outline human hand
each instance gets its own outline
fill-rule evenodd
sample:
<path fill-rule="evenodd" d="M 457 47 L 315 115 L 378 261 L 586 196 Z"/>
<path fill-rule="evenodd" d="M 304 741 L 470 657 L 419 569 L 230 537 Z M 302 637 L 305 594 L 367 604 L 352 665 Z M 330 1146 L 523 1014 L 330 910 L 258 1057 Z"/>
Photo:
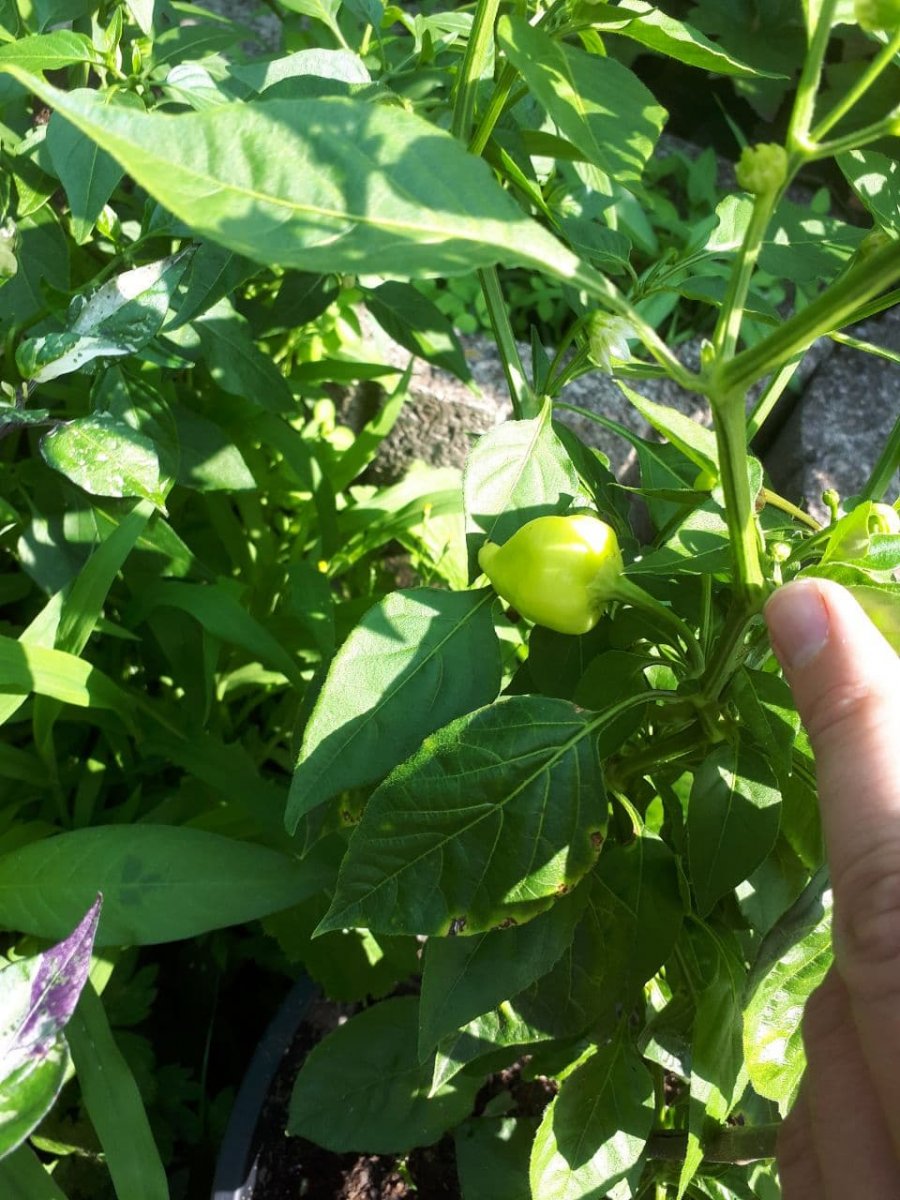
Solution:
<path fill-rule="evenodd" d="M 808 1066 L 796 1104 L 783 1126 L 777 1150 L 784 1200 L 900 1200 L 900 660 L 849 593 L 830 581 L 809 579 L 784 586 L 769 600 L 765 613 L 774 649 L 785 671 L 816 756 L 821 812 L 834 894 L 834 966 L 807 1005 L 802 1025 Z"/>

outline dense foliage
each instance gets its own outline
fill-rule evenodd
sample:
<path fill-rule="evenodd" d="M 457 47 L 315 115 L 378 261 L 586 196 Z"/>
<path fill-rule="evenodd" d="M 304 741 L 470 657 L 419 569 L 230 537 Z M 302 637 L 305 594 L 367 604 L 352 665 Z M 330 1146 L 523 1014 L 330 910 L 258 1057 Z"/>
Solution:
<path fill-rule="evenodd" d="M 375 0 L 274 0 L 282 45 L 265 56 L 240 25 L 181 0 L 0 0 L 0 423 L 3 623 L 0 636 L 0 912 L 6 964 L 0 971 L 0 1185 L 16 1197 L 152 1199 L 206 1195 L 214 1147 L 243 1061 L 240 1036 L 263 1027 L 282 980 L 303 970 L 357 1013 L 314 1049 L 297 1076 L 287 1129 L 330 1149 L 400 1156 L 451 1135 L 464 1200 L 777 1197 L 772 1145 L 804 1069 L 798 1013 L 830 963 L 830 906 L 810 749 L 764 634 L 759 610 L 771 588 L 798 575 L 821 574 L 850 586 L 891 639 L 900 640 L 900 519 L 884 501 L 900 456 L 900 423 L 854 497 L 833 498 L 826 526 L 774 491 L 749 448 L 814 340 L 892 305 L 900 277 L 896 3 L 760 3 L 650 4 L 640 0 L 402 7 Z M 476 441 L 464 470 L 416 468 L 385 486 L 365 474 L 405 405 L 411 373 L 382 360 L 368 332 L 370 318 L 411 353 L 469 383 L 472 374 L 455 326 L 492 329 L 506 371 L 515 416 Z M 563 422 L 566 384 L 595 369 L 612 375 L 659 440 L 637 436 L 602 412 L 591 417 L 634 445 L 650 536 L 637 540 L 629 490 Z M 737 163 L 736 184 L 723 177 L 714 154 L 657 153 L 669 103 L 676 132 L 707 132 L 682 97 L 699 86 L 717 99 L 714 139 Z M 486 1078 L 511 1065 L 553 1094 L 542 1114 L 522 1113 L 502 1086 L 475 1108 Z M 709 403 L 712 429 L 641 395 L 641 380 L 665 375 Z M 575 528 L 595 534 L 602 519 L 581 606 L 561 623 Z M 381 385 L 379 411 L 354 431 L 339 421 L 334 399 L 354 383 Z M 676 348 L 701 336 L 697 366 Z"/>

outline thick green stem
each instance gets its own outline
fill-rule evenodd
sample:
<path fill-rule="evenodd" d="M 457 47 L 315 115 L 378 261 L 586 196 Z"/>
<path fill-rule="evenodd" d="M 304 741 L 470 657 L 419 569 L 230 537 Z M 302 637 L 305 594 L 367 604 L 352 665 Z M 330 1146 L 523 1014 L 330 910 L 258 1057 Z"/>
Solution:
<path fill-rule="evenodd" d="M 475 99 L 478 83 L 484 69 L 499 7 L 499 0 L 478 0 L 471 32 L 455 93 L 451 132 L 459 139 L 468 142 L 474 118 Z"/>
<path fill-rule="evenodd" d="M 747 465 L 748 449 L 743 391 L 735 391 L 719 401 L 713 400 L 712 408 L 718 451 L 720 479 L 725 496 L 725 510 L 734 564 L 736 594 L 753 608 L 758 604 L 766 584 L 760 563 L 758 539 L 754 516 L 755 497 L 751 495 Z"/>
<path fill-rule="evenodd" d="M 895 57 L 900 51 L 900 28 L 898 28 L 872 61 L 867 69 L 838 101 L 814 129 L 812 135 L 813 141 L 820 142 L 833 127 L 848 113 L 865 94 L 887 67 L 891 65 Z"/>
<path fill-rule="evenodd" d="M 716 381 L 719 390 L 724 393 L 744 391 L 772 369 L 806 349 L 818 337 L 838 329 L 857 317 L 860 308 L 900 280 L 900 240 L 895 240 L 872 255 L 852 269 L 840 280 L 760 342 L 739 354 L 720 368 Z"/>
<path fill-rule="evenodd" d="M 737 601 L 726 619 L 725 627 L 717 643 L 714 653 L 710 659 L 705 676 L 702 681 L 702 693 L 707 702 L 715 702 L 721 692 L 744 658 L 746 635 L 757 614 L 757 607 Z"/>
<path fill-rule="evenodd" d="M 718 359 L 729 359 L 733 356 L 738 340 L 746 301 L 753 272 L 756 266 L 765 233 L 782 190 L 778 189 L 756 195 L 750 220 L 735 264 L 730 276 L 728 288 L 713 337 L 713 343 Z"/>
<path fill-rule="evenodd" d="M 532 418 L 538 415 L 540 404 L 527 379 L 509 319 L 496 268 L 490 267 L 479 271 L 478 275 L 482 288 L 495 338 L 499 349 L 516 419 Z"/>
<path fill-rule="evenodd" d="M 809 133 L 814 114 L 816 98 L 820 82 L 825 53 L 829 42 L 838 0 L 824 0 L 819 10 L 817 23 L 812 35 L 798 84 L 786 141 L 787 148 L 790 155 L 805 154 L 809 147 Z"/>

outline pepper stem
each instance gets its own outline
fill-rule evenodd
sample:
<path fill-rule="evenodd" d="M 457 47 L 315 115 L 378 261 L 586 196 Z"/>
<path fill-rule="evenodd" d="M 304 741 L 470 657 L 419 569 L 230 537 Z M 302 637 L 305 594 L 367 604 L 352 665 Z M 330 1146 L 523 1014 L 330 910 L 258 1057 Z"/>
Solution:
<path fill-rule="evenodd" d="M 704 668 L 704 656 L 698 640 L 688 625 L 670 608 L 660 602 L 632 580 L 624 576 L 620 576 L 607 594 L 612 598 L 654 614 L 682 640 L 692 667 L 699 673 Z"/>

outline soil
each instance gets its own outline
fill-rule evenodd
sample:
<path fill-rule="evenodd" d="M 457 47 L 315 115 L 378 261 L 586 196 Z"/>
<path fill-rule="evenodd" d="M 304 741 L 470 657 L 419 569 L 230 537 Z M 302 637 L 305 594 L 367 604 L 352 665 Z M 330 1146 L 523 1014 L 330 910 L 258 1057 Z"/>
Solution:
<path fill-rule="evenodd" d="M 413 1151 L 402 1164 L 394 1155 L 336 1154 L 302 1138 L 284 1135 L 293 1081 L 303 1060 L 319 1039 L 360 1006 L 315 1003 L 283 1058 L 260 1118 L 256 1180 L 246 1200 L 415 1200 L 461 1200 L 453 1138 L 448 1134 L 434 1145 Z M 487 1104 L 505 1091 L 511 1095 L 510 1114 L 539 1115 L 555 1093 L 555 1085 L 542 1077 L 526 1081 L 521 1073 L 528 1057 L 489 1077 L 475 1100 L 474 1115 L 481 1115 Z"/>

